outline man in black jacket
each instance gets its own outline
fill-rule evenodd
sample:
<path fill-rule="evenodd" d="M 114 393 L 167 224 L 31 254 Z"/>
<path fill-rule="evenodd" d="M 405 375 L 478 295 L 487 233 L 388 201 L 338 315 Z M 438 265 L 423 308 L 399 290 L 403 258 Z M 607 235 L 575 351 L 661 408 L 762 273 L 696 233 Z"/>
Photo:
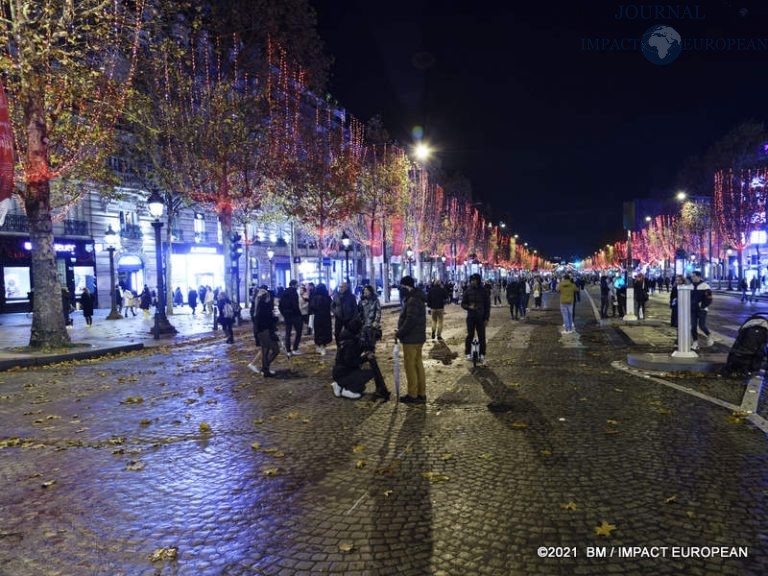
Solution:
<path fill-rule="evenodd" d="M 338 346 L 342 328 L 351 320 L 357 316 L 357 302 L 354 295 L 350 290 L 347 282 L 343 281 L 339 286 L 338 291 L 333 300 L 332 311 L 335 319 L 334 326 L 334 334 L 335 340 Z"/>
<path fill-rule="evenodd" d="M 407 382 L 408 394 L 400 398 L 400 402 L 411 404 L 426 404 L 426 381 L 422 355 L 423 346 L 426 340 L 426 307 L 425 298 L 422 291 L 415 288 L 414 277 L 406 276 L 401 279 L 400 285 L 405 295 L 403 302 L 403 308 L 398 319 L 396 338 L 400 340 L 403 349 L 404 365 Z"/>
<path fill-rule="evenodd" d="M 297 289 L 298 281 L 294 279 L 289 282 L 289 287 L 285 289 L 280 299 L 278 308 L 284 319 L 285 323 L 285 344 L 287 355 L 297 355 L 301 354 L 299 348 L 302 332 L 303 320 L 299 303 L 299 297 Z M 295 335 L 293 343 L 293 347 L 291 350 L 291 332 L 293 328 Z"/>
<path fill-rule="evenodd" d="M 441 335 L 443 326 L 445 302 L 448 298 L 446 291 L 439 280 L 435 280 L 430 287 L 427 296 L 427 306 L 431 311 L 431 318 L 432 322 L 431 337 L 433 341 L 437 335 L 437 340 L 442 341 L 443 339 Z"/>
<path fill-rule="evenodd" d="M 490 297 L 488 293 L 481 284 L 481 278 L 479 274 L 473 274 L 470 278 L 470 285 L 464 293 L 461 305 L 467 312 L 467 336 L 465 342 L 465 353 L 468 360 L 472 360 L 471 349 L 472 342 L 476 333 L 479 341 L 480 355 L 479 362 L 484 364 L 486 351 L 486 342 L 485 329 L 490 317 Z"/>

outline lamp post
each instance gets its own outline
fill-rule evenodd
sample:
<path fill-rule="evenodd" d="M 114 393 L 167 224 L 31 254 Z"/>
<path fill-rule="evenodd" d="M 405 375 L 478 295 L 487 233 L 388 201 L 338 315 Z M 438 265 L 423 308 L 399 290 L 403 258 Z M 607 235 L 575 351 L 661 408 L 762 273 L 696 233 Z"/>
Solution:
<path fill-rule="evenodd" d="M 110 273 L 111 310 L 107 318 L 109 320 L 114 320 L 121 319 L 124 317 L 117 311 L 116 300 L 114 261 L 114 253 L 119 244 L 119 237 L 110 224 L 104 235 L 104 241 L 107 247 L 109 253 Z"/>
<path fill-rule="evenodd" d="M 349 254 L 351 247 L 352 242 L 345 230 L 341 237 L 341 241 L 345 255 L 346 281 L 349 286 Z"/>
<path fill-rule="evenodd" d="M 269 261 L 270 283 L 270 288 L 274 289 L 273 274 L 273 266 L 274 250 L 270 248 L 266 251 L 266 253 Z"/>
<path fill-rule="evenodd" d="M 150 214 L 154 219 L 152 223 L 155 233 L 156 255 L 157 293 L 157 299 L 155 315 L 155 323 L 152 331 L 155 339 L 159 339 L 161 334 L 174 334 L 178 331 L 169 322 L 165 313 L 165 294 L 162 259 L 161 230 L 163 226 L 161 219 L 163 215 L 165 206 L 163 199 L 155 188 L 152 192 L 147 203 Z"/>
<path fill-rule="evenodd" d="M 447 258 L 443 253 L 440 258 L 443 265 L 443 282 L 447 282 L 448 276 L 446 268 L 446 262 Z"/>
<path fill-rule="evenodd" d="M 412 276 L 412 263 L 413 251 L 409 246 L 406 250 L 406 254 L 408 263 L 409 271 L 409 276 Z"/>

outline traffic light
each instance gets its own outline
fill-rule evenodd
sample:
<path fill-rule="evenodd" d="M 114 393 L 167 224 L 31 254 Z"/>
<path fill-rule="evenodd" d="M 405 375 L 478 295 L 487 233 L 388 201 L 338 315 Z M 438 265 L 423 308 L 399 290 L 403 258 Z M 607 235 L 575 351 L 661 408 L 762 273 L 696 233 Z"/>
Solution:
<path fill-rule="evenodd" d="M 231 237 L 230 250 L 230 255 L 233 268 L 239 266 L 239 258 L 242 252 L 241 235 L 238 233 L 232 233 Z"/>

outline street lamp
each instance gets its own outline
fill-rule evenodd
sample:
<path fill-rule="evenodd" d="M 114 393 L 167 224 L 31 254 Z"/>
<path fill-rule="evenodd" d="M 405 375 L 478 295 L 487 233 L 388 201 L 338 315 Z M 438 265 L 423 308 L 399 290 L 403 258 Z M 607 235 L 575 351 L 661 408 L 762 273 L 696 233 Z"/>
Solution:
<path fill-rule="evenodd" d="M 431 156 L 432 150 L 426 143 L 420 142 L 414 146 L 414 154 L 417 160 L 421 161 L 425 161 Z"/>
<path fill-rule="evenodd" d="M 341 241 L 345 255 L 346 279 L 348 286 L 349 284 L 349 254 L 351 247 L 352 242 L 345 230 L 341 237 Z"/>
<path fill-rule="evenodd" d="M 273 276 L 273 262 L 274 254 L 275 254 L 273 249 L 269 248 L 266 252 L 269 261 L 270 281 L 270 287 L 272 288 L 274 287 Z"/>
<path fill-rule="evenodd" d="M 406 250 L 406 254 L 408 262 L 409 270 L 409 276 L 412 276 L 412 263 L 413 251 L 409 246 Z"/>
<path fill-rule="evenodd" d="M 114 320 L 121 319 L 124 317 L 117 311 L 116 294 L 116 289 L 114 265 L 114 253 L 119 244 L 119 235 L 115 232 L 110 223 L 104 235 L 104 241 L 107 247 L 109 253 L 110 273 L 111 310 L 107 318 L 109 320 Z"/>
<path fill-rule="evenodd" d="M 163 199 L 155 188 L 152 192 L 147 202 L 147 204 L 150 214 L 154 219 L 152 225 L 155 231 L 156 257 L 157 291 L 157 299 L 155 315 L 155 321 L 153 331 L 155 339 L 159 339 L 161 334 L 176 334 L 177 330 L 171 325 L 166 316 L 165 311 L 165 295 L 161 238 L 161 229 L 163 226 L 161 219 L 163 215 L 165 206 Z"/>

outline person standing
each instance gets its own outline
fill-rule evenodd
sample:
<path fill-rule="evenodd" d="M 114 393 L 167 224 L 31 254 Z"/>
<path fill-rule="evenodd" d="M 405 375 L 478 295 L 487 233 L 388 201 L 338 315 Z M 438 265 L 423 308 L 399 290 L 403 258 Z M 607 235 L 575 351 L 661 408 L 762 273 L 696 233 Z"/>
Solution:
<path fill-rule="evenodd" d="M 427 306 L 431 311 L 431 337 L 434 341 L 437 335 L 437 340 L 442 341 L 442 332 L 444 320 L 444 313 L 445 303 L 448 297 L 445 290 L 439 280 L 435 280 L 430 287 L 427 296 Z"/>
<path fill-rule="evenodd" d="M 298 284 L 297 280 L 293 279 L 289 283 L 288 287 L 284 290 L 278 306 L 279 310 L 283 317 L 285 324 L 285 344 L 286 352 L 288 356 L 301 354 L 299 348 L 302 332 L 302 316 L 297 288 Z M 293 344 L 291 344 L 291 335 L 292 329 L 295 333 Z"/>
<path fill-rule="evenodd" d="M 309 312 L 308 323 L 308 328 L 307 335 L 313 335 L 314 329 L 314 315 L 310 308 Z M 311 302 L 311 299 L 314 294 L 315 288 L 314 283 L 310 282 L 307 285 L 307 299 L 308 303 Z"/>
<path fill-rule="evenodd" d="M 638 273 L 635 278 L 633 284 L 635 308 L 635 314 L 639 320 L 645 319 L 646 305 L 649 298 L 648 281 L 642 273 Z"/>
<path fill-rule="evenodd" d="M 519 311 L 518 305 L 520 284 L 516 277 L 512 277 L 512 279 L 507 283 L 506 296 L 510 309 L 511 318 L 517 320 Z"/>
<path fill-rule="evenodd" d="M 123 299 L 122 290 L 118 282 L 114 285 L 115 301 L 118 313 L 122 313 L 122 301 Z"/>
<path fill-rule="evenodd" d="M 335 342 L 338 343 L 342 327 L 349 321 L 357 315 L 357 303 L 355 298 L 349 289 L 348 283 L 344 280 L 340 285 L 337 294 L 333 301 L 333 314 L 335 319 L 334 332 Z"/>
<path fill-rule="evenodd" d="M 715 343 L 706 324 L 708 309 L 713 300 L 712 292 L 710 286 L 702 279 L 701 272 L 695 270 L 691 275 L 693 289 L 691 293 L 691 326 L 692 342 L 691 349 L 696 351 L 699 347 L 698 340 L 698 329 L 700 328 L 707 338 L 705 346 L 711 346 Z"/>
<path fill-rule="evenodd" d="M 91 327 L 93 323 L 94 300 L 88 288 L 84 287 L 81 294 L 80 299 L 80 306 L 84 316 L 86 323 L 87 327 Z"/>
<path fill-rule="evenodd" d="M 314 339 L 317 349 L 318 354 L 322 355 L 326 355 L 326 348 L 332 341 L 332 322 L 331 315 L 332 301 L 325 284 L 321 283 L 316 286 L 310 301 L 310 314 L 314 316 Z"/>
<path fill-rule="evenodd" d="M 192 311 L 192 315 L 194 316 L 196 312 L 197 302 L 198 297 L 198 293 L 193 287 L 188 290 L 188 304 Z"/>
<path fill-rule="evenodd" d="M 475 273 L 470 276 L 470 283 L 463 296 L 461 306 L 467 313 L 466 323 L 467 327 L 467 335 L 465 341 L 465 352 L 467 360 L 472 360 L 471 350 L 472 342 L 476 334 L 479 341 L 479 363 L 484 364 L 486 352 L 486 338 L 485 329 L 490 317 L 490 297 L 481 284 L 480 274 Z M 517 300 L 514 305 L 517 306 Z"/>
<path fill-rule="evenodd" d="M 361 336 L 364 350 L 375 352 L 375 346 L 376 342 L 381 336 L 381 305 L 373 287 L 369 284 L 364 286 L 358 306 L 358 316 L 362 322 Z"/>
<path fill-rule="evenodd" d="M 494 306 L 498 305 L 502 305 L 501 292 L 501 286 L 499 282 L 493 282 L 492 285 L 491 292 L 493 300 L 493 304 Z"/>
<path fill-rule="evenodd" d="M 530 298 L 531 288 L 527 278 L 526 277 L 522 277 L 519 284 L 518 293 L 518 311 L 520 320 L 524 320 L 526 316 L 528 304 Z"/>
<path fill-rule="evenodd" d="M 301 314 L 302 322 L 301 329 L 305 325 L 309 326 L 309 299 L 310 295 L 308 290 L 306 286 L 302 284 L 299 288 L 299 306 Z M 306 335 L 310 335 L 311 333 L 308 328 Z"/>
<path fill-rule="evenodd" d="M 742 277 L 740 281 L 739 282 L 739 287 L 742 293 L 742 295 L 741 302 L 745 302 L 748 301 L 747 294 L 748 286 L 745 278 Z"/>
<path fill-rule="evenodd" d="M 277 375 L 270 368 L 271 364 L 279 354 L 279 338 L 277 334 L 277 320 L 274 314 L 274 303 L 270 292 L 265 285 L 262 285 L 256 294 L 251 314 L 254 320 L 254 333 L 258 344 L 261 348 L 261 373 L 265 378 Z M 250 365 L 249 369 L 259 372 Z"/>
<path fill-rule="evenodd" d="M 217 295 L 218 321 L 222 328 L 222 330 L 227 337 L 226 342 L 230 344 L 234 343 L 233 334 L 233 327 L 235 316 L 234 305 L 224 290 L 220 290 Z"/>
<path fill-rule="evenodd" d="M 206 286 L 204 300 L 203 305 L 204 313 L 209 314 L 213 314 L 214 296 L 214 292 L 210 286 Z"/>
<path fill-rule="evenodd" d="M 180 287 L 177 286 L 174 292 L 173 299 L 173 305 L 176 306 L 183 306 L 183 296 Z"/>
<path fill-rule="evenodd" d="M 532 293 L 534 300 L 534 309 L 540 310 L 542 307 L 542 297 L 543 289 L 541 277 L 538 276 L 534 278 L 532 289 Z"/>
<path fill-rule="evenodd" d="M 146 283 L 142 292 L 140 296 L 140 307 L 144 314 L 144 318 L 149 318 L 149 310 L 152 302 L 152 298 L 151 293 Z"/>
<path fill-rule="evenodd" d="M 560 309 L 564 324 L 563 334 L 575 333 L 575 328 L 573 322 L 573 307 L 576 295 L 579 289 L 572 281 L 570 275 L 566 274 L 561 282 L 557 285 L 557 291 L 560 295 Z"/>
<path fill-rule="evenodd" d="M 600 292 L 601 298 L 600 311 L 600 315 L 601 319 L 607 318 L 607 314 L 608 308 L 610 301 L 610 290 L 608 282 L 608 278 L 603 274 L 600 279 Z"/>
<path fill-rule="evenodd" d="M 406 374 L 408 394 L 400 398 L 401 402 L 408 404 L 426 404 L 426 379 L 422 356 L 423 345 L 426 341 L 426 306 L 423 291 L 415 289 L 415 282 L 412 276 L 404 276 L 400 284 L 404 298 L 403 306 L 399 317 L 396 338 L 402 343 L 404 358 L 404 366 Z"/>
<path fill-rule="evenodd" d="M 749 283 L 749 287 L 751 295 L 750 294 L 749 302 L 754 303 L 756 300 L 756 293 L 758 286 L 758 280 L 756 276 L 753 276 Z"/>
<path fill-rule="evenodd" d="M 362 323 L 359 318 L 353 318 L 342 330 L 333 370 L 333 377 L 332 388 L 335 396 L 353 399 L 359 399 L 364 391 L 367 382 L 374 378 L 376 388 L 376 396 L 386 401 L 391 397 L 373 351 L 365 349 L 361 337 Z M 367 362 L 370 368 L 362 369 L 362 364 Z"/>

